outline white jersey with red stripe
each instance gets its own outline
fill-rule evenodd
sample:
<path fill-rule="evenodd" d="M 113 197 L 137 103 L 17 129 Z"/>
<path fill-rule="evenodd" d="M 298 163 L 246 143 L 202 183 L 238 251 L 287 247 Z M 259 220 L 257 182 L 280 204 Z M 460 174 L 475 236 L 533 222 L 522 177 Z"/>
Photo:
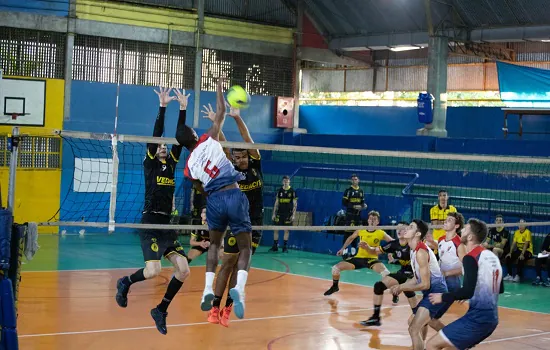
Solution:
<path fill-rule="evenodd" d="M 494 311 L 489 315 L 493 315 L 494 320 L 498 320 L 498 298 L 500 291 L 502 276 L 502 267 L 498 258 L 494 253 L 480 246 L 478 246 L 471 251 L 468 255 L 472 256 L 476 261 L 478 265 L 477 281 L 475 291 L 473 296 L 469 302 L 471 310 L 489 310 Z"/>
<path fill-rule="evenodd" d="M 459 235 L 455 235 L 451 240 L 447 241 L 445 236 L 440 238 L 438 244 L 438 252 L 440 260 L 440 265 L 441 271 L 445 272 L 456 269 L 462 268 L 462 263 L 459 258 L 458 252 L 458 248 L 461 243 L 461 239 Z"/>
<path fill-rule="evenodd" d="M 419 250 L 425 250 L 428 254 L 428 261 L 430 274 L 430 278 L 431 288 L 437 284 L 442 284 L 446 286 L 444 277 L 441 272 L 440 267 L 438 263 L 435 255 L 431 249 L 423 242 L 418 242 L 418 243 L 415 249 L 411 251 L 411 266 L 415 277 L 418 284 L 421 283 L 420 267 L 417 260 L 417 254 Z"/>
<path fill-rule="evenodd" d="M 201 182 L 204 188 L 205 192 L 210 193 L 243 179 L 242 173 L 236 171 L 234 166 L 227 158 L 220 143 L 207 134 L 203 134 L 187 159 L 184 171 L 185 176 L 193 180 L 197 180 Z"/>

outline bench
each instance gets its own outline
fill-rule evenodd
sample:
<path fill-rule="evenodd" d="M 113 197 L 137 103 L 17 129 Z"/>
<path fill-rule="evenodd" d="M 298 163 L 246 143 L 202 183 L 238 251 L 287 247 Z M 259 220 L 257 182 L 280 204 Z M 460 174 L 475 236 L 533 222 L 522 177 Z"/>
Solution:
<path fill-rule="evenodd" d="M 527 115 L 536 116 L 550 116 L 550 108 L 501 108 L 504 112 L 504 125 L 502 129 L 504 133 L 505 138 L 510 134 L 518 134 L 521 138 L 523 134 L 550 134 L 545 132 L 527 132 L 523 131 L 523 116 L 529 116 Z M 510 132 L 508 128 L 508 115 L 518 115 L 519 119 L 519 132 Z"/>

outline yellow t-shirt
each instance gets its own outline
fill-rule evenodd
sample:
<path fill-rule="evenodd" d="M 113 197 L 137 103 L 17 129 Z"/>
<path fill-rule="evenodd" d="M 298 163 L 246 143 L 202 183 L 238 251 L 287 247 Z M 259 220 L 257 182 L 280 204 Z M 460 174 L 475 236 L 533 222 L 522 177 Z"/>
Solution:
<path fill-rule="evenodd" d="M 532 235 L 530 231 L 531 230 L 525 229 L 522 234 L 519 229 L 515 231 L 513 241 L 514 242 L 516 243 L 517 247 L 520 251 L 523 249 L 525 242 L 530 242 L 529 246 L 526 250 L 533 254 L 533 246 Z"/>
<path fill-rule="evenodd" d="M 447 217 L 448 213 L 453 212 L 457 212 L 457 210 L 454 206 L 450 205 L 445 209 L 442 209 L 439 205 L 436 205 L 430 209 L 430 219 L 431 221 L 436 220 L 444 221 Z M 441 237 L 445 236 L 445 231 L 442 229 L 433 229 L 433 238 L 435 242 L 438 242 Z"/>
<path fill-rule="evenodd" d="M 383 239 L 386 233 L 385 231 L 378 229 L 371 232 L 370 231 L 362 230 L 359 231 L 358 235 L 361 241 L 365 242 L 371 247 L 376 247 L 380 246 L 380 243 Z M 379 257 L 375 254 L 371 254 L 366 250 L 359 247 L 355 258 L 368 258 L 370 259 Z"/>

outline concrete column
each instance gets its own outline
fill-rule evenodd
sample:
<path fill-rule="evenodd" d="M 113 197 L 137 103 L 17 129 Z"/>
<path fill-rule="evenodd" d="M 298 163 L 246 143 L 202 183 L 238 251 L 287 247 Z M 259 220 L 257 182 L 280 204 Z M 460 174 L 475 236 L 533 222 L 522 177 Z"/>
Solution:
<path fill-rule="evenodd" d="M 293 127 L 292 131 L 295 133 L 306 133 L 307 130 L 299 128 L 299 118 L 300 120 L 299 111 L 299 100 L 301 89 L 301 77 L 302 73 L 301 68 L 302 62 L 301 57 L 302 59 L 301 46 L 302 48 L 303 25 L 303 18 L 305 14 L 305 7 L 304 0 L 298 0 L 297 5 L 297 20 L 295 41 L 294 54 L 295 61 L 294 64 L 295 65 L 294 72 L 294 81 L 295 81 L 293 94 L 294 100 L 294 116 Z"/>
<path fill-rule="evenodd" d="M 194 104 L 193 125 L 194 129 L 199 127 L 200 115 L 200 97 L 202 74 L 203 47 L 204 21 L 204 10 L 205 0 L 197 0 L 197 7 L 198 19 L 195 40 L 196 55 L 195 58 L 194 91 Z"/>
<path fill-rule="evenodd" d="M 71 99 L 72 77 L 72 73 L 73 53 L 75 33 L 76 19 L 76 0 L 71 0 L 69 4 L 69 12 L 67 24 L 67 32 L 65 58 L 64 86 L 64 120 L 70 120 L 70 105 Z"/>
<path fill-rule="evenodd" d="M 428 83 L 427 81 L 428 92 L 434 96 L 434 111 L 433 122 L 430 124 L 426 124 L 424 128 L 417 130 L 417 135 L 424 135 L 442 137 L 447 137 L 446 123 L 447 101 L 447 74 L 448 52 L 448 38 L 441 36 L 434 36 L 429 38 L 428 63 Z"/>

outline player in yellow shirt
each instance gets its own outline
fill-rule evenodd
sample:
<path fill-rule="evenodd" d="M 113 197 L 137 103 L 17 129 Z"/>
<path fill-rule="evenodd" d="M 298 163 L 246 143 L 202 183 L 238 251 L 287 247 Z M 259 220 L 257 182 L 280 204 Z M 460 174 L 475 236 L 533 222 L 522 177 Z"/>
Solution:
<path fill-rule="evenodd" d="M 515 231 L 510 251 L 505 258 L 507 269 L 507 276 L 502 280 L 507 281 L 520 282 L 522 275 L 524 265 L 526 261 L 532 258 L 533 254 L 532 234 L 526 227 L 524 219 L 520 219 L 519 229 Z M 516 270 L 517 274 L 513 274 L 513 263 L 517 260 Z"/>
<path fill-rule="evenodd" d="M 443 225 L 446 219 L 449 212 L 457 212 L 457 209 L 453 206 L 448 204 L 448 200 L 449 198 L 447 190 L 440 190 L 438 194 L 438 204 L 434 206 L 430 209 L 430 219 L 432 225 Z M 437 256 L 437 245 L 440 238 L 445 236 L 446 234 L 445 230 L 441 228 L 442 229 L 433 229 L 431 236 L 427 234 L 426 242 L 434 252 Z"/>
<path fill-rule="evenodd" d="M 378 255 L 358 246 L 358 251 L 356 255 L 351 258 L 340 262 L 332 267 L 333 285 L 323 294 L 327 296 L 339 291 L 339 281 L 341 271 L 368 268 L 379 273 L 384 277 L 390 273 L 383 263 L 378 260 Z M 371 248 L 379 247 L 382 240 L 388 242 L 393 240 L 384 230 L 377 229 L 373 231 L 361 230 L 356 230 L 351 236 L 347 238 L 343 246 L 337 253 L 338 256 L 341 256 L 346 248 L 359 236 L 361 242 L 366 242 Z M 376 211 L 371 211 L 368 215 L 368 222 L 369 226 L 377 226 L 380 222 L 380 214 Z"/>

